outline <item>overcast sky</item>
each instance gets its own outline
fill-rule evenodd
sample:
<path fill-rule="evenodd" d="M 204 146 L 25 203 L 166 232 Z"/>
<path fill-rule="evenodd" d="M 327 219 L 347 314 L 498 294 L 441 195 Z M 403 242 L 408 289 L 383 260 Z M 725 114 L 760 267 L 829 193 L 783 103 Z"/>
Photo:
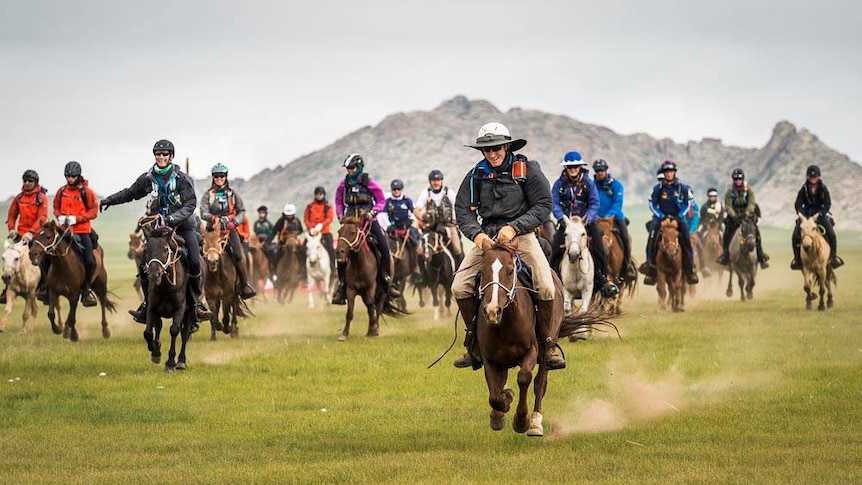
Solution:
<path fill-rule="evenodd" d="M 759 147 L 767 141 L 776 122 L 786 119 L 817 134 L 824 142 L 858 161 L 862 160 L 862 136 L 858 135 L 862 108 L 862 7 L 851 1 L 467 1 L 440 0 L 276 2 L 236 1 L 90 1 L 0 0 L 0 84 L 2 91 L 0 198 L 17 193 L 24 168 L 35 168 L 52 192 L 60 185 L 65 161 L 80 160 L 93 188 L 103 196 L 127 186 L 152 163 L 151 148 L 155 139 L 170 138 L 177 147 L 178 160 L 190 156 L 193 176 L 204 177 L 212 164 L 219 160 L 231 167 L 231 175 L 246 177 L 309 153 L 362 126 L 375 124 L 393 112 L 431 109 L 458 94 L 488 100 L 502 110 L 519 107 L 561 114 L 625 134 L 640 132 L 681 142 L 715 136 L 734 146 Z M 341 177 L 336 160 L 332 177 Z"/>

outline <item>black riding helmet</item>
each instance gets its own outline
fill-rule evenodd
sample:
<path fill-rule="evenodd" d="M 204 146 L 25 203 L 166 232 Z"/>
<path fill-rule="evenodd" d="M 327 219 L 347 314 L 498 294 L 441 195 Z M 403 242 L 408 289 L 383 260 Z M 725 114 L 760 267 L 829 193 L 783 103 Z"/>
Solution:
<path fill-rule="evenodd" d="M 321 186 L 317 186 L 314 190 L 314 195 L 323 194 L 321 195 L 326 195 L 326 193 L 325 188 Z"/>
<path fill-rule="evenodd" d="M 807 168 L 806 173 L 807 177 L 820 176 L 821 172 L 819 166 L 815 165 L 811 165 Z"/>
<path fill-rule="evenodd" d="M 745 176 L 744 171 L 740 168 L 735 168 L 732 172 L 731 176 L 733 180 L 741 179 L 744 180 Z"/>
<path fill-rule="evenodd" d="M 356 167 L 358 169 L 362 169 L 364 166 L 364 161 L 361 155 L 357 153 L 349 154 L 345 159 L 343 163 L 344 168 L 352 168 Z"/>
<path fill-rule="evenodd" d="M 77 177 L 81 175 L 82 171 L 81 165 L 76 161 L 70 161 L 65 165 L 64 172 L 64 176 L 69 177 Z"/>
<path fill-rule="evenodd" d="M 165 151 L 170 152 L 172 156 L 175 152 L 175 148 L 173 143 L 168 140 L 163 139 L 156 142 L 153 147 L 153 153 L 160 151 Z"/>
<path fill-rule="evenodd" d="M 435 169 L 430 172 L 428 176 L 429 182 L 435 180 L 443 180 L 444 176 L 441 170 L 437 169 Z"/>
<path fill-rule="evenodd" d="M 263 205 L 262 205 L 257 208 L 257 212 L 268 212 L 268 210 L 267 206 Z"/>
<path fill-rule="evenodd" d="M 404 188 L 404 184 L 402 180 L 398 179 L 394 179 L 393 181 L 392 179 L 390 186 L 391 190 L 403 190 Z"/>
<path fill-rule="evenodd" d="M 607 171 L 608 169 L 608 163 L 603 159 L 598 159 L 593 162 L 593 168 L 594 172 Z"/>
<path fill-rule="evenodd" d="M 37 183 L 39 182 L 39 176 L 38 174 L 35 170 L 29 169 L 23 173 L 22 178 L 23 181 L 32 180 Z"/>

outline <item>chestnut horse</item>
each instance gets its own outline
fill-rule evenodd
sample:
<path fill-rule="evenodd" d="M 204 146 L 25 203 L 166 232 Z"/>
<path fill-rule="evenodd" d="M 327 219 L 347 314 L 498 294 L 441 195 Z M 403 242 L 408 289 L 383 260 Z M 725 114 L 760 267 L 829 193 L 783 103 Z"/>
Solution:
<path fill-rule="evenodd" d="M 505 388 L 510 368 L 519 367 L 517 378 L 519 389 L 518 401 L 513 423 L 514 431 L 536 437 L 543 436 L 542 402 L 546 392 L 548 371 L 538 357 L 540 350 L 535 327 L 535 305 L 530 292 L 535 290 L 521 285 L 517 275 L 515 251 L 518 245 L 516 240 L 509 243 L 499 243 L 484 252 L 480 266 L 478 285 L 479 309 L 477 313 L 477 331 L 478 347 L 481 353 L 489 395 L 491 430 L 500 431 L 505 426 L 505 417 L 514 399 L 513 390 Z M 553 271 L 555 294 L 550 334 L 560 338 L 573 335 L 584 327 L 605 323 L 597 314 L 590 311 L 563 317 L 563 294 L 562 283 Z M 532 414 L 528 415 L 527 395 L 532 382 L 535 396 Z M 533 371 L 538 364 L 538 370 L 534 378 Z"/>
<path fill-rule="evenodd" d="M 85 273 L 83 259 L 73 247 L 73 237 L 70 227 L 63 229 L 53 220 L 43 224 L 31 243 L 29 253 L 32 264 L 38 266 L 45 258 L 49 258 L 51 262 L 47 276 L 48 302 L 48 316 L 54 334 L 61 334 L 73 342 L 78 341 L 78 332 L 76 326 L 76 313 Z M 115 304 L 107 297 L 107 276 L 103 262 L 103 250 L 100 245 L 93 249 L 97 265 L 91 284 L 91 289 L 97 297 L 101 310 L 102 338 L 110 338 L 111 334 L 106 316 L 106 311 L 116 312 Z M 60 309 L 59 302 L 60 296 L 65 297 L 69 303 L 69 311 L 64 325 L 62 318 L 58 315 Z"/>
<path fill-rule="evenodd" d="M 661 222 L 656 259 L 658 274 L 656 288 L 658 293 L 660 310 L 666 310 L 668 301 L 670 302 L 672 311 L 677 312 L 684 311 L 685 286 L 682 267 L 682 248 L 679 241 L 678 221 L 673 218 L 664 218 Z"/>
<path fill-rule="evenodd" d="M 387 291 L 378 282 L 378 262 L 367 240 L 372 222 L 364 217 L 347 217 L 342 220 L 338 233 L 338 241 L 336 249 L 336 260 L 341 263 L 346 263 L 346 291 L 347 309 L 345 317 L 345 325 L 338 341 L 346 341 L 349 335 L 350 327 L 354 314 L 355 298 L 358 294 L 367 308 L 369 321 L 366 336 L 373 337 L 379 335 L 379 315 L 384 314 L 397 317 L 407 312 L 391 304 Z M 377 244 L 388 244 L 385 240 Z M 385 264 L 391 264 L 390 260 Z"/>
<path fill-rule="evenodd" d="M 247 261 L 248 267 L 249 282 L 256 290 L 261 297 L 266 300 L 265 290 L 266 282 L 271 277 L 269 260 L 262 242 L 256 235 L 249 239 L 249 248 Z"/>
<path fill-rule="evenodd" d="M 133 286 L 140 299 L 143 299 L 143 292 L 141 280 L 137 275 L 138 269 L 141 265 L 145 247 L 145 242 L 139 227 L 136 231 L 129 234 L 129 239 L 127 255 L 128 259 L 134 261 L 136 275 Z"/>
<path fill-rule="evenodd" d="M 706 230 L 703 234 L 703 251 L 704 261 L 701 261 L 701 264 L 709 269 L 712 273 L 717 275 L 714 281 L 720 281 L 724 271 L 725 267 L 716 262 L 722 251 L 722 234 L 718 220 L 713 219 L 706 225 Z"/>
<path fill-rule="evenodd" d="M 816 223 L 817 215 L 807 219 L 803 214 L 798 214 L 802 236 L 800 256 L 804 281 L 804 290 L 806 294 L 806 309 L 811 310 L 812 301 L 818 298 L 812 290 L 812 281 L 819 286 L 819 301 L 818 310 L 823 311 L 827 307 L 832 308 L 834 304 L 832 290 L 832 283 L 837 283 L 835 273 L 829 262 L 831 254 L 831 248 L 822 233 L 826 231 Z M 828 300 L 824 306 L 824 292 L 828 292 Z"/>
<path fill-rule="evenodd" d="M 145 222 L 141 225 L 146 235 L 146 249 L 147 259 L 145 266 L 148 276 L 146 325 L 143 335 L 151 355 L 151 361 L 158 364 L 161 360 L 161 350 L 160 335 L 163 325 L 162 318 L 171 318 L 170 330 L 171 342 L 165 367 L 165 371 L 182 370 L 187 369 L 186 356 L 186 349 L 195 319 L 193 298 L 188 293 L 188 272 L 182 260 L 185 242 L 167 226 L 155 227 Z M 177 337 L 181 340 L 179 355 L 176 347 Z M 151 216 L 141 219 L 154 221 Z M 200 257 L 196 254 L 187 257 Z"/>
<path fill-rule="evenodd" d="M 279 256 L 276 266 L 276 278 L 274 285 L 277 300 L 280 304 L 284 304 L 285 300 L 289 303 L 293 301 L 294 295 L 302 279 L 300 251 L 304 251 L 300 243 L 296 233 L 288 233 L 283 242 L 279 240 L 278 252 Z"/>
<path fill-rule="evenodd" d="M 637 278 L 631 281 L 626 280 L 622 277 L 625 271 L 622 266 L 624 257 L 624 253 L 619 232 L 614 230 L 614 216 L 597 219 L 597 225 L 603 234 L 602 240 L 607 252 L 607 257 L 608 261 L 607 266 L 608 277 L 612 279 L 619 287 L 619 291 L 616 297 L 611 299 L 601 299 L 604 308 L 610 313 L 618 315 L 622 314 L 622 300 L 625 292 L 630 298 L 637 289 Z M 629 263 L 635 265 L 634 260 Z"/>
<path fill-rule="evenodd" d="M 213 221 L 212 230 L 207 230 L 205 223 L 201 229 L 204 239 L 203 247 L 206 270 L 204 281 L 204 291 L 208 305 L 211 311 L 210 321 L 211 325 L 211 341 L 216 341 L 216 331 L 220 330 L 234 338 L 239 337 L 237 317 L 243 316 L 246 309 L 242 303 L 237 288 L 238 277 L 236 267 L 232 257 L 225 250 L 229 243 L 229 233 L 221 230 L 220 220 Z M 220 310 L 223 315 L 219 322 L 219 314 Z"/>

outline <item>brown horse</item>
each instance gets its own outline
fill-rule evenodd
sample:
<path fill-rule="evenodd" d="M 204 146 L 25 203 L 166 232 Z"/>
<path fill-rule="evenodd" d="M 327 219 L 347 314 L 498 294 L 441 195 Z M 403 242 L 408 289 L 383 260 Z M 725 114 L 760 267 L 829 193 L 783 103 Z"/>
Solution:
<path fill-rule="evenodd" d="M 238 278 L 235 264 L 231 256 L 224 250 L 229 244 L 229 233 L 221 230 L 220 222 L 216 219 L 210 232 L 205 225 L 201 225 L 204 238 L 204 243 L 203 247 L 206 270 L 204 281 L 204 292 L 211 311 L 211 341 L 216 340 L 216 331 L 220 330 L 234 338 L 239 336 L 237 317 L 244 316 L 244 308 L 237 289 Z M 219 313 L 221 309 L 222 318 L 219 322 Z"/>
<path fill-rule="evenodd" d="M 367 309 L 369 319 L 367 337 L 377 336 L 379 332 L 378 318 L 382 314 L 398 317 L 407 312 L 391 304 L 388 293 L 382 284 L 378 284 L 378 262 L 366 239 L 372 222 L 363 217 L 346 217 L 342 222 L 338 232 L 338 241 L 336 249 L 336 260 L 341 263 L 346 263 L 346 290 L 347 310 L 345 318 L 345 325 L 338 341 L 344 341 L 348 338 L 351 324 L 354 314 L 354 299 L 358 294 L 361 298 Z M 387 244 L 382 241 L 378 243 Z"/>
<path fill-rule="evenodd" d="M 720 281 L 726 267 L 715 262 L 722 252 L 722 234 L 718 220 L 713 219 L 707 224 L 705 233 L 703 233 L 703 252 L 704 260 L 700 262 L 704 267 L 708 268 L 711 272 L 716 275 L 715 281 Z"/>
<path fill-rule="evenodd" d="M 76 312 L 85 273 L 83 259 L 73 247 L 71 228 L 61 229 L 54 220 L 42 224 L 39 232 L 31 242 L 29 253 L 32 264 L 38 265 L 46 258 L 50 258 L 51 263 L 47 276 L 48 302 L 48 315 L 54 334 L 60 334 L 72 341 L 78 341 L 78 332 L 76 326 Z M 111 334 L 106 316 L 106 311 L 116 312 L 115 304 L 107 296 L 107 276 L 103 262 L 103 248 L 99 246 L 93 249 L 97 266 L 90 286 L 98 300 L 101 310 L 102 336 L 107 339 Z M 64 325 L 62 318 L 58 314 L 60 309 L 59 300 L 60 296 L 65 297 L 69 303 L 69 311 Z"/>
<path fill-rule="evenodd" d="M 279 251 L 280 255 L 276 267 L 276 279 L 274 284 L 277 301 L 281 304 L 292 302 L 297 288 L 302 280 L 302 273 L 304 269 L 301 264 L 300 251 L 304 250 L 299 241 L 297 234 L 289 233 L 284 239 L 284 241 L 279 241 Z"/>
<path fill-rule="evenodd" d="M 834 304 L 832 290 L 832 284 L 837 282 L 834 270 L 830 264 L 831 249 L 823 234 L 823 229 L 816 224 L 817 216 L 806 218 L 803 214 L 798 214 L 802 236 L 800 256 L 804 281 L 804 290 L 806 294 L 806 309 L 810 310 L 813 302 L 817 297 L 812 290 L 812 281 L 819 286 L 819 301 L 818 310 L 823 311 L 827 307 L 832 309 Z M 828 300 L 824 306 L 824 292 L 828 292 Z"/>
<path fill-rule="evenodd" d="M 517 279 L 515 254 L 517 240 L 510 243 L 497 244 L 484 252 L 479 271 L 479 310 L 477 314 L 477 332 L 478 346 L 482 356 L 489 395 L 491 429 L 497 431 L 505 426 L 505 417 L 514 399 L 513 390 L 505 388 L 510 368 L 519 367 L 517 378 L 519 393 L 513 428 L 518 433 L 526 432 L 528 436 L 543 436 L 542 413 L 542 403 L 546 392 L 548 371 L 538 358 L 540 350 L 535 327 L 535 307 L 531 294 L 532 289 L 521 285 Z M 563 294 L 562 283 L 554 272 L 555 295 L 550 334 L 558 338 L 569 336 L 588 326 L 606 323 L 593 310 L 563 317 Z M 534 387 L 535 400 L 532 414 L 528 416 L 527 394 L 531 383 Z M 533 371 L 538 363 L 539 368 L 534 379 Z"/>
<path fill-rule="evenodd" d="M 142 263 L 142 260 L 146 243 L 139 229 L 129 234 L 129 239 L 127 257 L 134 262 L 136 275 Z M 143 295 L 142 284 L 140 278 L 136 276 L 133 286 L 140 299 L 143 299 Z"/>
<path fill-rule="evenodd" d="M 430 291 L 432 296 L 432 304 L 434 308 L 434 321 L 439 320 L 441 316 L 441 303 L 438 294 L 438 287 L 442 287 L 445 298 L 444 303 L 447 316 L 451 315 L 451 304 L 452 296 L 451 287 L 456 267 L 455 259 L 447 247 L 440 233 L 433 231 L 425 231 L 421 237 L 422 256 L 424 264 L 423 282 Z"/>
<path fill-rule="evenodd" d="M 271 278 L 269 260 L 267 256 L 262 242 L 258 237 L 254 236 L 249 239 L 249 249 L 247 261 L 248 265 L 248 273 L 250 282 L 255 288 L 258 294 L 265 300 L 265 285 L 267 280 Z"/>
<path fill-rule="evenodd" d="M 418 249 L 410 239 L 409 230 L 405 229 L 397 229 L 393 231 L 391 227 L 387 237 L 393 261 L 393 266 L 392 283 L 397 288 L 400 295 L 398 304 L 403 308 L 407 307 L 404 296 L 407 283 L 418 264 Z M 420 301 L 422 297 L 420 288 Z"/>
<path fill-rule="evenodd" d="M 659 304 L 660 310 L 666 310 L 668 301 L 670 302 L 672 311 L 677 312 L 684 311 L 685 284 L 683 279 L 682 262 L 682 250 L 678 237 L 678 224 L 675 218 L 666 218 L 661 221 L 661 226 L 658 243 L 658 250 L 656 256 L 658 275 L 656 287 L 659 297 Z"/>
<path fill-rule="evenodd" d="M 195 321 L 194 302 L 187 290 L 188 284 L 188 274 L 186 268 L 181 261 L 185 242 L 170 228 L 164 226 L 157 228 L 147 224 L 141 224 L 146 234 L 146 252 L 148 259 L 145 263 L 148 276 L 148 285 L 147 289 L 148 301 L 145 329 L 143 335 L 151 355 L 151 361 L 158 364 L 161 360 L 161 350 L 160 335 L 163 325 L 162 318 L 171 318 L 170 330 L 171 342 L 165 367 L 165 371 L 182 370 L 187 369 L 186 356 L 186 348 Z M 179 355 L 176 347 L 177 337 L 181 340 Z M 200 257 L 196 254 L 189 257 Z"/>
<path fill-rule="evenodd" d="M 614 230 L 614 216 L 597 219 L 597 225 L 603 233 L 602 241 L 607 250 L 608 260 L 607 266 L 608 276 L 618 285 L 620 290 L 615 298 L 611 299 L 600 299 L 604 309 L 610 313 L 618 315 L 622 313 L 622 301 L 624 293 L 632 297 L 637 288 L 637 278 L 630 281 L 623 278 L 624 271 L 623 264 L 624 255 L 620 232 Z M 632 258 L 631 264 L 637 266 Z"/>

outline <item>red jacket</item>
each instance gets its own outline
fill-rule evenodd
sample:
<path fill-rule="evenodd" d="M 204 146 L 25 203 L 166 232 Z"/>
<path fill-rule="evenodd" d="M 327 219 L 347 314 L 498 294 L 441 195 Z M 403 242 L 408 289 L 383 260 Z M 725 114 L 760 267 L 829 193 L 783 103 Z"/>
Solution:
<path fill-rule="evenodd" d="M 21 236 L 28 232 L 35 234 L 39 232 L 41 223 L 47 222 L 48 214 L 48 196 L 44 192 L 41 186 L 37 184 L 34 188 L 29 191 L 23 191 L 15 196 L 8 210 L 7 222 L 7 227 L 10 233 L 15 229 L 17 219 L 17 233 Z"/>
<path fill-rule="evenodd" d="M 96 218 L 98 214 L 98 202 L 94 192 L 88 186 L 88 182 L 80 176 L 78 184 L 72 185 L 66 185 L 58 190 L 53 203 L 55 217 L 74 215 L 77 221 L 73 228 L 73 234 L 79 234 L 90 233 L 92 230 L 90 221 Z"/>
<path fill-rule="evenodd" d="M 318 223 L 322 223 L 322 234 L 331 234 L 330 224 L 334 221 L 335 213 L 333 206 L 327 201 L 319 202 L 315 200 L 308 204 L 305 210 L 303 219 L 307 230 L 313 229 Z"/>

